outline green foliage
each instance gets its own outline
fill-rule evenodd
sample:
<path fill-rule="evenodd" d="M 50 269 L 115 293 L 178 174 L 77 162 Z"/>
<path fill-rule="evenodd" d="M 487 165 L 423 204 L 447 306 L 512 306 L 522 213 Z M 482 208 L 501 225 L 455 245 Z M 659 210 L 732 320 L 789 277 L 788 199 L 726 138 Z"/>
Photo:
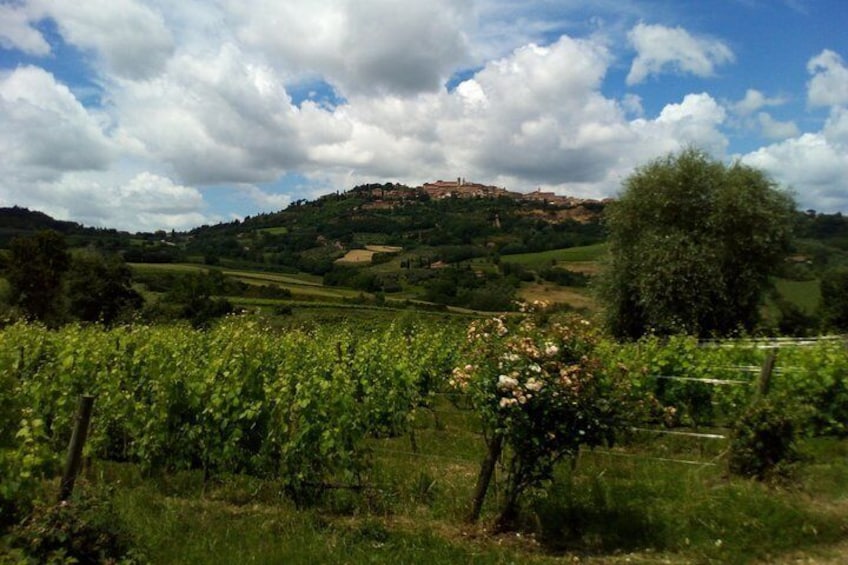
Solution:
<path fill-rule="evenodd" d="M 39 487 L 39 481 L 56 470 L 57 458 L 48 446 L 44 420 L 32 416 L 32 409 L 24 409 L 19 412 L 21 419 L 15 427 L 14 447 L 0 447 L 0 531 L 17 522 L 30 511 Z"/>
<path fill-rule="evenodd" d="M 438 270 L 422 282 L 425 289 L 425 298 L 430 301 L 443 304 L 460 306 L 483 311 L 505 311 L 514 309 L 515 289 L 515 282 L 487 274 L 479 274 L 470 268 L 451 267 Z"/>
<path fill-rule="evenodd" d="M 692 337 L 678 336 L 663 339 L 652 336 L 629 343 L 621 344 L 603 343 L 600 354 L 607 369 L 627 375 L 641 400 L 634 408 L 642 419 L 654 424 L 668 427 L 721 425 L 734 418 L 740 408 L 748 402 L 749 392 L 746 386 L 719 386 L 723 379 L 739 380 L 740 375 L 731 366 L 741 362 L 727 355 L 732 349 L 702 348 Z M 717 383 L 699 382 L 691 379 L 714 379 Z"/>
<path fill-rule="evenodd" d="M 745 412 L 736 424 L 731 441 L 728 461 L 731 472 L 746 477 L 765 479 L 780 471 L 786 469 L 786 465 L 796 460 L 797 456 L 795 443 L 796 427 L 785 404 L 764 400 L 756 403 Z"/>
<path fill-rule="evenodd" d="M 19 305 L 28 317 L 47 323 L 58 323 L 63 316 L 62 289 L 63 276 L 70 266 L 70 256 L 63 236 L 54 231 L 42 231 L 31 237 L 17 238 L 10 243 L 10 255 L 7 266 L 7 277 L 11 287 L 11 296 L 13 303 Z"/>
<path fill-rule="evenodd" d="M 844 340 L 823 340 L 825 341 L 803 348 L 789 348 L 782 350 L 778 358 L 781 365 L 789 368 L 773 380 L 773 390 L 782 397 L 791 399 L 791 403 L 797 413 L 798 424 L 805 435 L 829 435 L 843 437 L 848 436 L 848 351 Z"/>
<path fill-rule="evenodd" d="M 80 320 L 92 322 L 99 321 L 109 325 L 143 306 L 143 299 L 132 287 L 132 273 L 124 261 L 117 255 L 106 256 L 93 252 L 86 252 L 74 257 L 67 278 L 67 289 L 70 313 Z"/>
<path fill-rule="evenodd" d="M 844 442 L 829 442 L 839 454 L 797 469 L 802 492 L 774 489 L 721 476 L 724 467 L 682 466 L 640 456 L 703 458 L 702 445 L 682 447 L 675 435 L 647 443 L 618 445 L 613 452 L 581 450 L 579 464 L 570 472 L 568 459 L 581 447 L 608 439 L 602 428 L 652 414 L 660 421 L 674 407 L 674 425 L 722 424 L 744 420 L 753 386 L 716 386 L 667 380 L 664 391 L 650 374 L 744 380 L 739 366 L 760 366 L 766 351 L 745 342 L 706 346 L 691 338 L 651 338 L 620 344 L 550 315 L 551 325 L 506 322 L 504 335 L 498 322 L 477 322 L 472 336 L 474 367 L 466 369 L 472 353 L 459 354 L 464 332 L 443 318 L 429 325 L 411 317 L 382 325 L 370 321 L 277 331 L 249 319 L 228 319 L 205 331 L 174 327 L 72 325 L 52 332 L 39 325 L 16 324 L 0 329 L 0 488 L 3 521 L 17 523 L 36 507 L 40 522 L 28 522 L 30 540 L 55 509 L 38 503 L 67 445 L 78 393 L 93 393 L 97 398 L 87 450 L 99 478 L 120 472 L 119 516 L 99 498 L 91 502 L 122 532 L 125 520 L 153 562 L 203 561 L 211 552 L 224 561 L 369 561 L 375 554 L 421 561 L 435 554 L 449 561 L 476 559 L 497 545 L 483 537 L 468 543 L 458 527 L 483 441 L 476 432 L 483 416 L 488 430 L 506 429 L 503 463 L 505 481 L 516 453 L 526 454 L 524 478 L 554 477 L 551 489 L 505 483 L 497 493 L 505 503 L 517 492 L 530 511 L 521 515 L 546 549 L 591 552 L 644 551 L 647 557 L 698 561 L 733 562 L 777 559 L 783 551 L 821 547 L 844 538 L 845 517 L 829 502 L 845 496 Z M 810 433 L 839 434 L 848 418 L 848 356 L 841 341 L 781 349 L 771 386 L 805 445 L 822 442 Z M 480 397 L 487 408 L 469 413 L 473 368 L 480 367 Z M 547 559 L 517 545 L 518 556 L 492 553 L 491 561 Z M 318 502 L 323 510 L 295 510 L 278 496 L 281 491 L 300 504 Z M 448 391 L 446 380 L 457 365 L 454 384 L 469 383 L 466 392 Z M 552 448 L 566 461 L 544 474 Z M 409 431 L 414 430 L 420 452 L 408 455 Z M 416 531 L 450 533 L 421 540 Z M 445 553 L 447 540 L 462 549 Z M 820 512 L 809 499 L 827 502 Z"/>
<path fill-rule="evenodd" d="M 518 281 L 527 282 L 531 282 L 535 280 L 535 276 L 532 272 L 528 270 L 522 265 L 518 263 L 512 263 L 505 261 L 499 261 L 499 268 L 502 274 L 507 277 L 512 277 Z"/>
<path fill-rule="evenodd" d="M 586 274 L 559 267 L 551 267 L 541 270 L 539 273 L 540 278 L 562 286 L 583 287 L 588 286 L 590 277 Z"/>
<path fill-rule="evenodd" d="M 768 284 L 768 276 L 788 248 L 794 206 L 790 197 L 778 190 L 764 173 L 738 163 L 728 166 L 712 160 L 700 151 L 690 149 L 653 162 L 639 169 L 625 181 L 623 195 L 607 209 L 607 225 L 609 229 L 610 263 L 601 294 L 607 308 L 607 323 L 615 336 L 636 338 L 649 332 L 661 334 L 687 333 L 702 336 L 733 334 L 741 328 L 751 330 L 757 322 L 762 295 Z"/>
<path fill-rule="evenodd" d="M 848 269 L 830 270 L 824 275 L 821 282 L 822 312 L 825 325 L 829 328 L 839 331 L 848 330 Z"/>
<path fill-rule="evenodd" d="M 474 323 L 468 329 L 468 351 L 465 365 L 454 370 L 452 383 L 459 390 L 468 393 L 483 423 L 484 433 L 491 443 L 503 440 L 508 450 L 504 459 L 506 493 L 499 523 L 508 527 L 515 518 L 519 496 L 528 489 L 537 488 L 551 478 L 555 464 L 564 457 L 576 457 L 581 446 L 591 447 L 611 442 L 624 427 L 629 410 L 627 400 L 629 388 L 626 382 L 604 372 L 594 350 L 598 338 L 585 320 L 570 318 L 539 328 L 532 319 L 525 319 L 517 327 L 509 328 L 501 318 Z"/>
<path fill-rule="evenodd" d="M 45 503 L 37 504 L 27 519 L 11 531 L 11 542 L 14 547 L 18 547 L 26 558 L 37 563 L 134 563 L 142 557 L 134 547 L 133 536 L 122 522 L 111 501 L 112 493 L 107 488 L 93 488 L 86 485 L 80 485 L 71 500 L 49 504 Z"/>
<path fill-rule="evenodd" d="M 247 320 L 229 319 L 204 332 L 182 327 L 120 327 L 109 330 L 99 327 L 67 326 L 55 332 L 19 323 L 0 331 L 0 372 L 11 376 L 13 388 L 0 390 L 0 404 L 13 407 L 8 421 L 26 423 L 28 431 L 7 439 L 9 460 L 21 473 L 3 473 L 4 488 L 15 489 L 14 478 L 42 463 L 41 452 L 62 453 L 69 437 L 76 397 L 83 392 L 96 395 L 95 414 L 87 447 L 89 453 L 101 458 L 138 463 L 146 472 L 182 469 L 203 469 L 207 475 L 239 472 L 265 477 L 281 477 L 285 490 L 298 501 L 311 501 L 333 482 L 356 485 L 368 464 L 366 437 L 402 434 L 454 365 L 457 341 L 449 326 L 421 327 L 417 324 L 390 326 L 379 331 L 325 329 L 279 333 Z"/>
<path fill-rule="evenodd" d="M 180 305 L 179 317 L 190 321 L 196 327 L 203 327 L 208 325 L 214 320 L 233 312 L 233 306 L 226 298 L 213 298 L 214 295 L 224 292 L 229 288 L 229 284 L 221 272 L 217 270 L 210 270 L 205 273 L 189 273 L 180 275 L 165 297 L 167 302 Z"/>
<path fill-rule="evenodd" d="M 656 494 L 645 487 L 634 484 L 626 488 L 612 486 L 609 481 L 603 480 L 602 473 L 591 478 L 588 484 L 577 482 L 572 474 L 552 484 L 533 504 L 538 519 L 540 543 L 553 551 L 578 550 L 595 552 L 630 551 L 642 548 L 664 549 L 669 542 L 671 525 L 657 518 L 661 510 L 656 502 Z"/>
<path fill-rule="evenodd" d="M 777 329 L 780 335 L 787 336 L 807 336 L 815 333 L 819 326 L 820 322 L 817 317 L 809 313 L 796 304 L 788 300 L 778 296 L 774 303 L 778 311 L 779 316 Z"/>

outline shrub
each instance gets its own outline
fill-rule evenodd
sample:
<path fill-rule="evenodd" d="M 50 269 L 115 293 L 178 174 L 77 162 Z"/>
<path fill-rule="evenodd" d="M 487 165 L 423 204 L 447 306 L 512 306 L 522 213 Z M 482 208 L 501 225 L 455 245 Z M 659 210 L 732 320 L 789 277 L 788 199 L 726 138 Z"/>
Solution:
<path fill-rule="evenodd" d="M 795 443 L 795 424 L 783 407 L 769 400 L 762 400 L 753 405 L 740 419 L 734 431 L 730 446 L 729 466 L 732 473 L 761 480 L 768 478 L 784 469 L 786 464 L 791 463 L 797 459 Z"/>
<path fill-rule="evenodd" d="M 111 501 L 111 491 L 107 489 L 89 489 L 81 488 L 71 500 L 58 503 L 37 505 L 28 519 L 12 530 L 11 537 L 12 545 L 21 549 L 27 558 L 42 563 L 103 563 L 120 561 L 124 563 L 134 563 L 139 556 L 134 550 L 132 537 L 122 522 Z"/>
<path fill-rule="evenodd" d="M 500 318 L 472 323 L 467 333 L 469 350 L 464 366 L 454 370 L 452 385 L 468 393 L 474 407 L 480 414 L 490 453 L 483 465 L 471 519 L 475 519 L 489 480 L 485 478 L 503 451 L 505 495 L 498 524 L 501 528 L 511 527 L 517 515 L 519 497 L 526 490 L 539 487 L 551 478 L 555 464 L 564 458 L 575 458 L 581 446 L 595 446 L 611 442 L 618 431 L 625 426 L 626 404 L 629 388 L 625 381 L 604 372 L 594 352 L 597 336 L 587 321 L 572 317 L 541 328 L 529 317 L 512 329 Z"/>

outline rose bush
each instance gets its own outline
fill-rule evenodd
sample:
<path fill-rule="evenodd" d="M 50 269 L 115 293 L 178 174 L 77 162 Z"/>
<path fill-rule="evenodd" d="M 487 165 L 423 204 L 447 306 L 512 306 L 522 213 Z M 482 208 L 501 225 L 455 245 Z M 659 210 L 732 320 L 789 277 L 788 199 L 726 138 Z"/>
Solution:
<path fill-rule="evenodd" d="M 530 316 L 511 327 L 503 317 L 473 322 L 467 332 L 467 355 L 464 363 L 453 371 L 450 385 L 468 394 L 482 421 L 489 453 L 482 467 L 471 515 L 472 520 L 478 517 L 495 461 L 502 457 L 504 469 L 505 496 L 498 521 L 499 527 L 509 527 L 516 516 L 519 496 L 529 488 L 538 487 L 551 478 L 555 464 L 564 458 L 576 458 L 581 446 L 591 447 L 613 442 L 617 432 L 625 427 L 630 388 L 623 376 L 604 372 L 595 351 L 599 336 L 587 320 L 571 317 L 550 321 L 547 325 L 541 326 Z"/>

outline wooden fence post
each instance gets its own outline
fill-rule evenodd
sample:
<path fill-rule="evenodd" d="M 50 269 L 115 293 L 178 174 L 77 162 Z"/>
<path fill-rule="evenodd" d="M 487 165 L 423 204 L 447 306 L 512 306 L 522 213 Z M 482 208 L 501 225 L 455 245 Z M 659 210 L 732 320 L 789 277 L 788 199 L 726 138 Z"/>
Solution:
<path fill-rule="evenodd" d="M 769 391 L 771 379 L 773 372 L 777 354 L 777 349 L 772 349 L 769 352 L 763 364 L 758 381 L 756 399 L 758 400 L 766 397 Z"/>
<path fill-rule="evenodd" d="M 89 395 L 80 396 L 74 429 L 70 440 L 66 462 L 60 486 L 59 501 L 65 501 L 71 496 L 82 458 L 82 452 L 87 436 L 94 401 L 94 397 Z"/>
<path fill-rule="evenodd" d="M 471 523 L 476 522 L 479 518 L 484 500 L 498 459 L 499 459 L 503 446 L 504 439 L 502 435 L 496 432 L 494 436 L 489 443 L 487 454 L 481 466 L 480 473 L 475 488 L 472 501 L 472 507 L 467 520 Z"/>

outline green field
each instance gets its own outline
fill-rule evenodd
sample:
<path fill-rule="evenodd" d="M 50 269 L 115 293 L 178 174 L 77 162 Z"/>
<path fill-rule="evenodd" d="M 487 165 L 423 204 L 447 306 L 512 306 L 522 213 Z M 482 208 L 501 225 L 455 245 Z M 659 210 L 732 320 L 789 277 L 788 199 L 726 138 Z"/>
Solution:
<path fill-rule="evenodd" d="M 140 272 L 158 272 L 162 273 L 166 272 L 175 273 L 204 272 L 213 268 L 205 265 L 190 263 L 128 263 L 128 265 L 133 271 Z"/>
<path fill-rule="evenodd" d="M 290 232 L 287 227 L 279 226 L 277 227 L 261 228 L 256 231 L 262 233 L 266 233 L 272 235 L 284 235 Z"/>
<path fill-rule="evenodd" d="M 604 243 L 592 245 L 552 250 L 540 252 L 509 255 L 505 255 L 500 259 L 504 262 L 517 263 L 533 268 L 547 266 L 553 263 L 592 262 L 598 261 L 604 258 L 607 252 L 607 245 Z"/>
<path fill-rule="evenodd" d="M 799 281 L 795 281 L 783 279 L 779 279 L 774 283 L 777 289 L 783 297 L 803 309 L 806 313 L 811 314 L 815 313 L 820 305 L 821 299 L 820 280 Z"/>
<path fill-rule="evenodd" d="M 243 281 L 249 284 L 287 284 L 303 286 L 319 287 L 323 286 L 320 277 L 306 274 L 300 275 L 281 275 L 259 272 L 237 271 L 224 270 L 223 274 Z"/>

